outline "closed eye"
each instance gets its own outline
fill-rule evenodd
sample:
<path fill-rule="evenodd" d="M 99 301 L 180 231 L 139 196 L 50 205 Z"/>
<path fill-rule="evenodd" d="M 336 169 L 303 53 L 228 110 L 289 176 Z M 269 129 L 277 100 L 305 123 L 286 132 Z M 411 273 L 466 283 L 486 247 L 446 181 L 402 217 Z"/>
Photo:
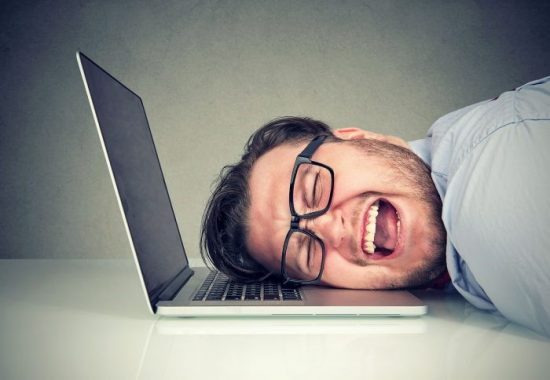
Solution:
<path fill-rule="evenodd" d="M 325 182 L 321 179 L 321 174 L 322 173 L 318 172 L 315 180 L 313 192 L 313 198 L 314 202 L 313 206 L 316 208 L 320 208 L 321 207 L 320 203 L 323 198 L 324 186 Z"/>
<path fill-rule="evenodd" d="M 318 171 L 315 177 L 312 193 L 312 207 L 314 207 L 318 205 L 320 197 L 318 197 L 319 188 L 320 178 L 320 174 Z"/>
<path fill-rule="evenodd" d="M 320 172 L 316 172 L 315 175 L 313 179 L 313 183 L 311 189 L 311 190 L 308 194 L 306 201 L 306 203 L 307 207 L 311 210 L 315 209 L 318 205 L 320 201 L 322 192 L 322 186 L 320 178 L 321 177 Z"/>
<path fill-rule="evenodd" d="M 309 269 L 310 267 L 311 269 L 313 256 L 312 251 L 314 248 L 314 239 L 310 237 L 308 240 L 307 253 L 307 257 L 306 261 L 308 270 L 309 272 Z"/>
<path fill-rule="evenodd" d="M 310 272 L 310 268 L 312 257 L 311 251 L 314 246 L 314 242 L 312 238 L 304 235 L 304 237 L 301 241 L 299 245 L 299 251 L 300 253 L 297 261 L 297 265 L 300 272 L 306 274 Z"/>

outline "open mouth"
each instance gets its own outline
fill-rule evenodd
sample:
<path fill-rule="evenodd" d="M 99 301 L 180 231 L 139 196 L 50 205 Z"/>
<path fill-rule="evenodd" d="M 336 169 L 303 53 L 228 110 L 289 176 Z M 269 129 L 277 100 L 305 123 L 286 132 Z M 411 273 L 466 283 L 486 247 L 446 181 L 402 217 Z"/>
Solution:
<path fill-rule="evenodd" d="M 391 256 L 395 251 L 398 245 L 401 229 L 401 223 L 397 209 L 388 201 L 383 199 L 379 199 L 370 206 L 365 215 L 363 227 L 362 249 L 369 259 L 382 259 Z"/>

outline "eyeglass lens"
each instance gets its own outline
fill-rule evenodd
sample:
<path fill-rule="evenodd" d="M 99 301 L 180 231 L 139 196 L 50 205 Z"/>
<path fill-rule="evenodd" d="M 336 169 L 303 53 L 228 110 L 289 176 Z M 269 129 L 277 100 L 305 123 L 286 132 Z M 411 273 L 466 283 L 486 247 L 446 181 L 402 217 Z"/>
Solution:
<path fill-rule="evenodd" d="M 318 165 L 312 164 L 302 164 L 298 166 L 294 183 L 293 194 L 293 202 L 296 213 L 300 216 L 307 215 L 325 209 L 328 205 L 330 199 L 331 185 L 331 175 L 328 169 Z"/>
<path fill-rule="evenodd" d="M 315 238 L 309 235 L 299 231 L 292 231 L 287 246 L 285 261 L 285 269 L 287 277 L 292 280 L 307 281 L 311 281 L 317 279 L 321 271 L 322 255 L 322 247 L 320 242 Z"/>
<path fill-rule="evenodd" d="M 307 216 L 315 212 L 323 210 L 329 205 L 332 185 L 332 178 L 329 170 L 319 165 L 305 163 L 299 165 L 297 169 L 292 196 L 292 200 L 295 211 L 299 216 Z M 322 246 L 319 239 L 299 231 L 293 231 L 290 235 L 286 250 L 285 266 L 285 270 L 288 277 L 293 280 L 310 281 L 317 279 L 321 271 L 322 261 Z"/>

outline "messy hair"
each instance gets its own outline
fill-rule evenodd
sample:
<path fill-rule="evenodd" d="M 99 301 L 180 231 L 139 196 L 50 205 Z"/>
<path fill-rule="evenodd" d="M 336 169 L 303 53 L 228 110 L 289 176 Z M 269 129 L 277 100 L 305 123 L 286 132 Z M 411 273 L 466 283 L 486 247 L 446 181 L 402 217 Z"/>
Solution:
<path fill-rule="evenodd" d="M 201 255 L 206 263 L 213 265 L 218 270 L 239 281 L 257 281 L 269 276 L 269 272 L 251 256 L 246 244 L 248 232 L 248 212 L 250 205 L 250 194 L 248 184 L 251 169 L 257 159 L 272 149 L 283 144 L 295 144 L 304 142 L 320 135 L 332 135 L 330 128 L 325 123 L 310 118 L 294 117 L 286 117 L 276 119 L 268 123 L 255 132 L 248 140 L 244 148 L 244 152 L 239 162 L 223 167 L 217 180 L 203 215 L 201 231 Z"/>

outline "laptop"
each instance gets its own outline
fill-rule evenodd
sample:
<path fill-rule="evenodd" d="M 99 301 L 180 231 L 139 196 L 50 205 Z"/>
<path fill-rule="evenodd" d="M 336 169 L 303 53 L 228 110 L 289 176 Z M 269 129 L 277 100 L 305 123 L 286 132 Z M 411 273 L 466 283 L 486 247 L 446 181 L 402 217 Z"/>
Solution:
<path fill-rule="evenodd" d="M 99 136 L 123 221 L 149 310 L 153 314 L 172 316 L 300 316 L 307 315 L 330 316 L 358 315 L 381 316 L 417 316 L 427 313 L 427 305 L 407 291 L 397 290 L 378 291 L 338 289 L 318 286 L 294 287 L 267 280 L 257 284 L 244 284 L 233 281 L 223 274 L 204 267 L 191 268 L 187 257 L 141 98 L 135 93 L 81 52 L 77 52 L 76 56 Z"/>

